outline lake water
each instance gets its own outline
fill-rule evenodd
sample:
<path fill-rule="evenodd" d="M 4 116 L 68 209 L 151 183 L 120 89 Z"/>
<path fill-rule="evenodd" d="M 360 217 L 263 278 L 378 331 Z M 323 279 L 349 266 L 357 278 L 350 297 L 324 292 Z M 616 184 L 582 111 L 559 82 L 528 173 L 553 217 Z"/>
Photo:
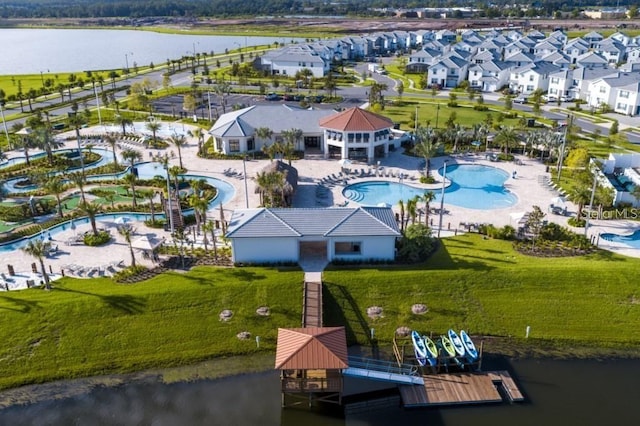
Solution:
<path fill-rule="evenodd" d="M 51 29 L 0 29 L 0 43 L 2 47 L 0 58 L 0 75 L 37 74 L 41 72 L 48 73 L 125 68 L 127 64 L 133 69 L 134 62 L 141 66 L 146 66 L 152 62 L 157 65 L 166 63 L 166 59 L 173 59 L 193 55 L 194 49 L 196 53 L 222 53 L 227 49 L 231 50 L 248 47 L 251 52 L 251 46 L 277 43 L 290 43 L 292 38 L 240 36 L 216 36 L 164 34 L 147 31 L 125 30 Z"/>
<path fill-rule="evenodd" d="M 308 426 L 359 425 L 467 425 L 482 426 L 509 425 L 532 426 L 603 425 L 612 424 L 613 420 L 629 424 L 637 424 L 637 412 L 635 408 L 640 398 L 640 388 L 638 384 L 640 360 L 608 360 L 603 362 L 588 360 L 517 360 L 509 364 L 505 360 L 486 360 L 485 368 L 510 368 L 528 402 L 511 404 L 404 410 L 396 406 L 341 416 L 329 411 L 309 410 L 305 408 L 280 409 L 279 378 L 275 371 L 191 383 L 167 384 L 150 383 L 125 385 L 111 388 L 101 388 L 70 398 L 8 408 L 0 411 L 0 424 L 47 425 L 89 424 L 94 425 L 135 425 L 142 424 L 165 425 L 303 425 Z"/>

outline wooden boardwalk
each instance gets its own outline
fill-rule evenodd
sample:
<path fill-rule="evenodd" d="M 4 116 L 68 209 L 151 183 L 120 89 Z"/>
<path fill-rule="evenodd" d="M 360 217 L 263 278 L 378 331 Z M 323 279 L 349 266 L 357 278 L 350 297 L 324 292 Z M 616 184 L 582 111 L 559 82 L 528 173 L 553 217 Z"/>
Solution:
<path fill-rule="evenodd" d="M 463 373 L 424 375 L 424 386 L 399 386 L 400 394 L 405 407 L 492 403 L 501 403 L 503 399 L 496 385 L 502 385 L 509 400 L 514 401 L 521 401 L 525 399 L 506 370 L 497 372 Z"/>
<path fill-rule="evenodd" d="M 322 303 L 322 286 L 321 277 L 319 278 L 315 276 L 317 274 L 305 274 L 305 279 L 303 295 L 303 304 L 302 327 L 322 327 L 323 323 L 322 316 L 323 316 Z"/>

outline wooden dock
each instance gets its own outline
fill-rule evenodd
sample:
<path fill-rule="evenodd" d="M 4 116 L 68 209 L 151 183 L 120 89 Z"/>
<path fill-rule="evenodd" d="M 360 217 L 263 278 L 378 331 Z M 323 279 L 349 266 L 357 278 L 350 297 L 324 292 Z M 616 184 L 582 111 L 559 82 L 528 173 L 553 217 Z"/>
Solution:
<path fill-rule="evenodd" d="M 318 277 L 319 274 L 306 273 L 305 276 L 303 295 L 303 304 L 302 327 L 322 327 L 323 323 L 322 294 L 322 285 L 321 276 Z"/>
<path fill-rule="evenodd" d="M 509 401 L 523 401 L 524 397 L 507 371 L 497 371 L 493 372 L 461 373 L 424 375 L 424 386 L 413 385 L 409 386 L 398 386 L 404 407 L 438 406 L 447 405 L 497 403 L 503 402 L 503 398 L 498 389 L 501 385 Z"/>

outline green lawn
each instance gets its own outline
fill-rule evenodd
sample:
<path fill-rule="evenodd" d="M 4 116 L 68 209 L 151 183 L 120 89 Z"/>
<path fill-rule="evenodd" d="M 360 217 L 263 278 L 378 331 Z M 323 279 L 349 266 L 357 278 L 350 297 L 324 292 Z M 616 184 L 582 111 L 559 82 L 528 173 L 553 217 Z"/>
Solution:
<path fill-rule="evenodd" d="M 187 273 L 168 273 L 136 285 L 118 285 L 108 279 L 80 280 L 65 278 L 50 292 L 38 289 L 0 294 L 0 338 L 3 344 L 0 350 L 0 388 L 64 378 L 133 371 L 149 368 L 186 365 L 203 360 L 231 355 L 272 352 L 276 345 L 277 327 L 299 327 L 301 319 L 302 274 L 299 270 L 260 268 L 222 268 L 198 267 Z M 350 342 L 368 343 L 369 330 L 373 327 L 382 346 L 388 347 L 396 327 L 407 326 L 426 332 L 442 333 L 451 327 L 464 328 L 475 334 L 524 337 L 526 325 L 531 326 L 531 337 L 555 345 L 592 345 L 621 348 L 635 347 L 640 337 L 640 290 L 636 282 L 640 260 L 622 257 L 605 252 L 582 258 L 539 259 L 526 257 L 513 251 L 509 242 L 484 240 L 479 235 L 467 235 L 445 240 L 442 248 L 424 265 L 416 267 L 362 267 L 325 271 L 325 325 L 346 325 Z M 366 308 L 374 305 L 384 308 L 383 318 L 374 320 L 367 317 Z M 413 303 L 425 303 L 430 310 L 418 317 L 410 312 Z M 228 322 L 220 322 L 218 315 L 224 309 L 232 309 L 236 315 Z M 270 306 L 272 315 L 260 318 L 254 311 L 261 305 Z M 251 340 L 239 341 L 235 335 L 242 331 L 252 332 Z M 255 335 L 261 336 L 261 348 L 256 349 Z"/>
<path fill-rule="evenodd" d="M 197 268 L 186 274 L 168 273 L 137 285 L 117 285 L 109 279 L 79 280 L 66 278 L 56 283 L 54 291 L 32 290 L 0 294 L 0 318 L 5 325 L 0 332 L 3 343 L 0 356 L 4 361 L 0 367 L 0 388 L 56 379 L 116 372 L 132 371 L 158 366 L 184 365 L 213 357 L 256 352 L 255 340 L 239 341 L 235 334 L 245 330 L 261 337 L 261 349 L 274 350 L 278 327 L 299 327 L 301 317 L 302 275 L 301 271 L 279 271 L 271 269 L 225 269 Z M 232 309 L 235 315 L 228 323 L 220 321 L 218 315 L 224 309 Z M 270 317 L 259 317 L 254 310 L 267 304 L 273 312 Z"/>
<path fill-rule="evenodd" d="M 350 338 L 361 343 L 366 343 L 370 328 L 375 328 L 378 338 L 388 341 L 397 327 L 406 326 L 428 333 L 442 333 L 450 328 L 470 330 L 473 334 L 524 337 L 526 326 L 531 326 L 531 336 L 555 342 L 628 347 L 635 346 L 640 339 L 640 327 L 630 326 L 640 322 L 640 292 L 636 280 L 640 260 L 617 256 L 607 252 L 576 258 L 531 258 L 515 252 L 508 241 L 483 240 L 479 235 L 466 235 L 444 241 L 444 245 L 423 269 L 403 268 L 381 273 L 380 269 L 361 269 L 324 272 L 325 282 L 330 295 L 325 298 L 325 303 L 332 301 L 346 309 L 325 311 L 326 323 L 336 325 L 348 320 Z M 367 307 L 376 305 L 384 308 L 383 319 L 371 320 L 366 315 Z M 412 314 L 411 305 L 424 302 L 430 310 L 422 316 Z"/>

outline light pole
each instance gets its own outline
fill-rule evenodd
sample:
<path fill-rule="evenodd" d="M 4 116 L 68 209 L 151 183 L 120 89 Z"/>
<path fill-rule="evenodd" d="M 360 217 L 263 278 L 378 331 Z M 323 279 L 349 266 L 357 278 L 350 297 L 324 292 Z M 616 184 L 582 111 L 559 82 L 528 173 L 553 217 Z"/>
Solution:
<path fill-rule="evenodd" d="M 414 131 L 414 137 L 416 133 L 417 135 L 418 120 L 418 105 L 416 105 L 415 110 L 415 114 Z"/>
<path fill-rule="evenodd" d="M 594 177 L 592 190 L 590 200 L 589 209 L 585 222 L 585 238 L 589 237 L 588 236 L 588 230 L 592 207 L 593 205 L 595 194 L 597 186 L 598 172 L 597 167 L 596 169 L 594 165 Z"/>
<path fill-rule="evenodd" d="M 247 177 L 246 166 L 247 156 L 246 154 L 243 158 L 243 173 L 244 179 L 245 199 L 245 205 L 247 209 L 249 208 L 248 193 Z"/>
<path fill-rule="evenodd" d="M 561 180 L 562 169 L 565 150 L 567 139 L 568 132 L 573 120 L 573 116 L 569 115 L 567 118 L 567 124 L 564 131 L 563 140 L 560 154 L 558 163 L 557 178 L 557 183 L 560 184 Z"/>
<path fill-rule="evenodd" d="M 444 161 L 443 170 L 443 178 L 441 194 L 441 198 L 439 216 L 439 221 L 438 232 L 437 237 L 440 238 L 441 231 L 442 227 L 443 218 L 444 204 L 444 199 L 446 182 L 446 178 L 447 160 Z"/>
<path fill-rule="evenodd" d="M 133 57 L 133 52 L 129 52 L 125 53 L 125 62 L 126 66 L 125 71 L 126 69 L 127 78 L 128 80 L 129 74 L 128 56 L 128 55 L 132 55 Z"/>
<path fill-rule="evenodd" d="M 436 114 L 435 129 L 438 129 L 438 122 L 439 116 L 440 104 L 438 103 L 437 105 Z"/>
<path fill-rule="evenodd" d="M 100 106 L 99 99 L 96 87 L 94 86 L 94 92 L 96 100 L 97 110 L 98 115 L 99 119 L 99 125 L 102 126 L 101 114 L 100 110 Z"/>
<path fill-rule="evenodd" d="M 7 143 L 10 149 L 12 149 L 13 148 L 9 136 L 4 114 L 4 107 L 6 103 L 5 99 L 0 99 L 0 114 L 2 118 L 3 126 L 5 135 L 7 139 Z"/>

